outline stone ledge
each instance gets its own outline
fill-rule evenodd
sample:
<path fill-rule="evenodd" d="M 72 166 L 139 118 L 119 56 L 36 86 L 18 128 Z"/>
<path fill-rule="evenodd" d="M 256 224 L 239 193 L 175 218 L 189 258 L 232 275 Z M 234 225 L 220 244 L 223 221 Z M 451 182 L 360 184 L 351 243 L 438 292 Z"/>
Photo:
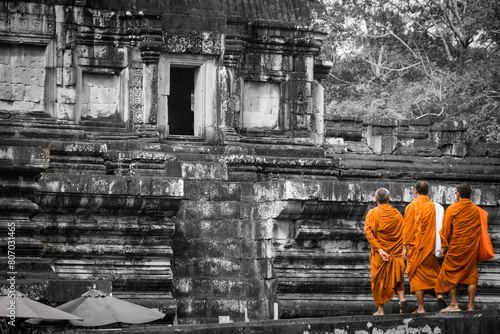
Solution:
<path fill-rule="evenodd" d="M 126 334 L 137 333 L 151 333 L 160 334 L 181 333 L 204 334 L 228 334 L 249 333 L 272 334 L 324 334 L 331 333 L 352 334 L 356 333 L 377 334 L 433 333 L 448 334 L 465 334 L 469 333 L 486 334 L 497 333 L 500 325 L 500 310 L 483 310 L 481 311 L 465 312 L 444 314 L 440 313 L 412 314 L 405 315 L 393 314 L 382 316 L 370 316 L 366 315 L 334 317 L 308 318 L 289 320 L 271 320 L 217 324 L 170 326 L 135 326 L 128 328 L 120 328 L 120 333 Z M 56 331 L 52 333 L 83 334 L 96 333 L 91 329 L 68 329 L 60 331 Z M 99 333 L 108 333 L 106 329 L 100 329 Z M 117 330 L 109 328 L 109 332 Z"/>

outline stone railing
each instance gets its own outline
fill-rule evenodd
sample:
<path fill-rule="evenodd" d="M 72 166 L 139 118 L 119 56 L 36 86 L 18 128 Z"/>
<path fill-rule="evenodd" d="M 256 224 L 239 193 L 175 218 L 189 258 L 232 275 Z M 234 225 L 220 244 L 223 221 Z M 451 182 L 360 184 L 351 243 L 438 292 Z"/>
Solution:
<path fill-rule="evenodd" d="M 402 120 L 382 119 L 365 119 L 358 117 L 343 117 L 332 115 L 325 115 L 325 146 L 335 153 L 367 153 L 372 152 L 376 154 L 431 156 L 446 156 L 463 157 L 467 156 L 488 157 L 500 157 L 500 143 L 467 143 L 465 136 L 468 126 L 465 121 L 450 121 L 434 125 L 430 119 L 406 119 Z"/>

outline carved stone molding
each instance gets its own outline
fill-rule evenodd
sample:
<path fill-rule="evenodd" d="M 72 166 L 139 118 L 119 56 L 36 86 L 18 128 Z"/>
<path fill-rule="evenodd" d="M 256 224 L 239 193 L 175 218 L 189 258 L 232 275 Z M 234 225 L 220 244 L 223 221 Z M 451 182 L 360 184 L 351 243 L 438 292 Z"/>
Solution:
<path fill-rule="evenodd" d="M 158 41 L 154 40 L 145 40 L 139 43 L 141 58 L 144 63 L 158 63 L 160 56 L 160 51 L 161 45 Z"/>
<path fill-rule="evenodd" d="M 242 54 L 245 50 L 246 46 L 246 42 L 238 38 L 225 37 L 224 43 L 225 41 L 224 60 L 224 66 L 232 67 L 236 67 L 240 65 L 241 57 Z"/>
<path fill-rule="evenodd" d="M 333 64 L 331 61 L 327 61 L 319 58 L 315 58 L 314 63 L 314 79 L 319 81 L 323 80 L 327 78 L 330 71 L 333 66 Z"/>
<path fill-rule="evenodd" d="M 163 39 L 164 41 L 162 50 L 166 52 L 177 53 L 191 53 L 195 54 L 218 55 L 221 53 L 221 35 L 220 33 L 197 31 L 189 31 L 178 30 L 174 31 L 168 31 L 164 32 Z"/>
<path fill-rule="evenodd" d="M 130 113 L 129 122 L 130 122 L 129 127 L 133 128 L 132 124 L 142 124 L 142 94 L 143 84 L 142 80 L 143 72 L 142 68 L 130 68 L 129 73 L 129 80 L 128 84 L 129 86 L 129 109 Z"/>

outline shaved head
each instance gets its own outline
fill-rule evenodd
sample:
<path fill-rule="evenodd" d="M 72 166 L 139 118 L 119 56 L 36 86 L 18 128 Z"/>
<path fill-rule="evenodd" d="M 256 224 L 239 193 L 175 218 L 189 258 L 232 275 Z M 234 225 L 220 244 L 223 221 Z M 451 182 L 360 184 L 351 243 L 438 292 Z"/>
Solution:
<path fill-rule="evenodd" d="M 429 185 L 427 182 L 423 181 L 418 181 L 415 185 L 415 190 L 416 190 L 418 194 L 423 195 L 427 195 L 429 192 Z"/>
<path fill-rule="evenodd" d="M 388 190 L 385 188 L 378 188 L 375 193 L 375 197 L 378 203 L 383 204 L 387 204 L 389 200 L 390 194 L 389 190 Z"/>
<path fill-rule="evenodd" d="M 460 194 L 460 197 L 464 199 L 470 199 L 470 197 L 472 193 L 472 189 L 469 184 L 465 183 L 466 184 L 461 184 L 456 187 L 456 191 Z"/>

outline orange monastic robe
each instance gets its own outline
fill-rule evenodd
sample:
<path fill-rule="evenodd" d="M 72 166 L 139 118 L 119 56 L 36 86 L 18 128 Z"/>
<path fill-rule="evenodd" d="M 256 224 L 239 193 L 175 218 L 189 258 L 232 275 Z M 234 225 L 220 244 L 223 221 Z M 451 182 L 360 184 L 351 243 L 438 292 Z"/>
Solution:
<path fill-rule="evenodd" d="M 388 204 L 383 204 L 369 211 L 366 217 L 364 230 L 368 241 L 371 246 L 370 261 L 372 294 L 375 304 L 379 306 L 391 300 L 395 294 L 397 290 L 404 290 L 404 261 L 402 258 L 402 224 L 403 218 L 399 211 Z M 384 262 L 378 251 L 380 248 L 391 256 L 389 262 Z"/>
<path fill-rule="evenodd" d="M 435 289 L 436 293 L 448 292 L 459 284 L 472 285 L 477 285 L 479 277 L 476 264 L 481 234 L 481 224 L 479 210 L 469 199 L 462 199 L 457 203 L 450 205 L 447 209 L 444 216 L 443 226 L 440 232 L 442 247 L 447 247 L 447 252 L 444 259 L 440 273 L 437 280 Z"/>
<path fill-rule="evenodd" d="M 434 253 L 435 246 L 436 216 L 435 205 L 427 196 L 423 196 L 416 199 L 406 207 L 403 224 L 403 244 L 408 245 L 408 255 L 406 272 L 411 284 L 411 292 L 434 289 L 440 269 L 438 260 Z"/>

